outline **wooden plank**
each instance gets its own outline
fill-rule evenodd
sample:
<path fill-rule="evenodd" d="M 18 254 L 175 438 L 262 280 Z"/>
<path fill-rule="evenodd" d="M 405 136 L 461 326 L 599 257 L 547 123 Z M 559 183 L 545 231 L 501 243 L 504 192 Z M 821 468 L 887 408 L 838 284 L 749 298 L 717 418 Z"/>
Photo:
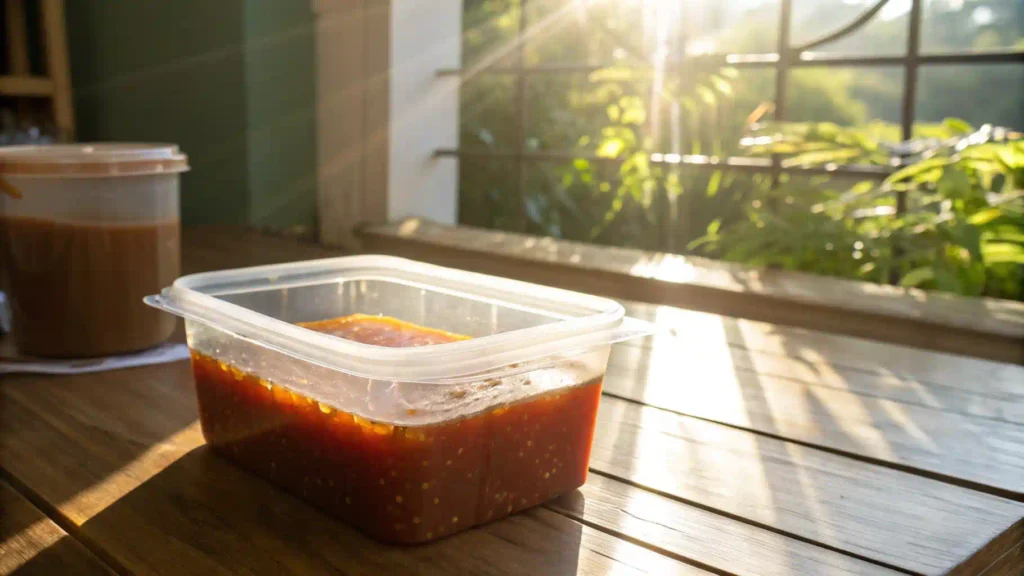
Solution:
<path fill-rule="evenodd" d="M 109 575 L 114 573 L 83 546 L 69 535 L 5 482 L 0 480 L 0 561 L 0 574 L 17 574 L 21 576 L 58 574 Z"/>
<path fill-rule="evenodd" d="M 183 365 L 89 376 L 68 387 L 57 380 L 21 377 L 22 382 L 5 383 L 0 391 L 18 416 L 3 421 L 17 431 L 3 447 L 8 467 L 56 505 L 69 521 L 82 526 L 82 533 L 104 548 L 128 531 L 133 535 L 110 551 L 116 560 L 133 571 L 148 571 L 174 557 L 189 558 L 187 566 L 209 570 L 209 559 L 192 550 L 201 542 L 182 535 L 198 529 L 201 538 L 206 527 L 187 528 L 188 519 L 177 518 L 174 511 L 183 507 L 186 515 L 196 516 L 201 509 L 201 524 L 216 524 L 222 539 L 224 531 L 264 547 L 262 530 L 245 532 L 257 511 L 247 509 L 246 503 L 279 509 L 276 499 L 294 501 L 205 453 L 197 424 L 189 422 L 195 408 L 186 380 L 189 373 Z M 888 574 L 877 566 L 671 502 L 666 510 L 683 510 L 680 521 L 688 521 L 691 537 L 709 529 L 718 537 L 734 536 L 749 544 L 745 548 L 730 540 L 714 540 L 717 558 L 701 551 L 713 541 L 683 547 L 678 527 L 638 538 L 632 526 L 611 525 L 600 511 L 615 508 L 627 497 L 642 502 L 640 491 L 629 487 L 609 488 L 610 481 L 595 477 L 596 490 L 584 493 L 590 511 L 585 522 L 647 542 L 676 559 L 713 567 L 721 573 L 747 573 L 753 559 L 779 574 L 802 573 L 802 567 L 815 567 L 815 574 Z M 575 540 L 563 541 L 534 524 L 540 523 L 560 531 L 578 532 L 583 551 L 574 569 L 591 562 L 598 573 L 606 572 L 602 553 L 627 564 L 655 562 L 653 554 L 594 529 L 536 512 L 517 520 L 488 527 L 506 539 L 527 542 L 531 550 L 549 549 L 545 562 L 565 563 L 555 551 L 573 547 Z M 362 546 L 382 550 L 346 529 L 342 533 Z M 146 387 L 136 386 L 140 376 L 131 372 L 167 373 L 146 378 Z M 167 539 L 170 549 L 154 551 L 145 548 Z M 467 569 L 479 560 L 461 557 L 455 564 Z M 242 544 L 232 541 L 239 558 L 245 556 Z M 502 554 L 485 543 L 481 553 Z M 294 514 L 290 507 L 282 505 L 281 514 Z M 41 452 L 53 456 L 44 460 L 34 456 Z M 763 546 L 766 550 L 759 556 L 752 551 Z M 144 525 L 125 524 L 127 517 Z M 217 563 L 240 561 L 218 558 Z"/>
<path fill-rule="evenodd" d="M 790 327 L 675 308 L 627 301 L 623 303 L 628 315 L 658 323 L 673 337 L 683 338 L 689 346 L 695 338 L 709 337 L 734 347 L 793 359 L 813 369 L 829 370 L 845 368 L 882 377 L 891 377 L 984 393 L 1024 397 L 1024 366 L 943 353 L 794 327 Z M 643 341 L 636 345 L 650 347 L 651 341 Z"/>
<path fill-rule="evenodd" d="M 5 18 L 7 33 L 8 71 L 14 75 L 22 76 L 30 74 L 30 66 L 27 31 L 27 23 L 24 0 L 5 0 Z"/>
<path fill-rule="evenodd" d="M 662 364 L 666 355 L 671 355 L 678 367 L 695 367 L 687 371 L 688 376 L 699 376 L 703 382 L 721 382 L 721 386 L 739 386 L 737 379 L 761 376 L 790 380 L 811 388 L 845 390 L 862 396 L 889 400 L 958 414 L 988 418 L 1024 424 L 1024 387 L 1014 382 L 1012 378 L 991 378 L 991 372 L 951 368 L 947 375 L 960 376 L 946 384 L 933 383 L 910 375 L 894 374 L 876 361 L 871 371 L 836 363 L 814 350 L 801 347 L 806 353 L 801 357 L 793 357 L 785 350 L 771 346 L 772 340 L 779 337 L 778 331 L 760 331 L 745 321 L 665 307 L 660 314 L 658 323 L 666 332 L 650 338 L 625 343 L 616 349 L 613 358 L 621 358 L 619 365 L 657 357 Z M 850 340 L 849 338 L 817 333 L 817 350 L 830 346 L 842 351 L 842 342 L 820 342 L 831 340 Z M 1019 371 L 1019 382 L 1024 382 L 1024 366 L 1002 365 L 1006 376 Z"/>
<path fill-rule="evenodd" d="M 984 571 L 980 576 L 1020 576 L 1020 565 L 1024 563 L 1024 543 L 1021 543 L 1006 553 Z"/>
<path fill-rule="evenodd" d="M 186 229 L 182 236 L 182 268 L 184 274 L 208 271 L 340 256 L 347 255 L 343 250 L 325 248 L 315 243 L 286 238 L 275 237 L 239 228 L 215 226 Z"/>
<path fill-rule="evenodd" d="M 71 386 L 67 380 L 20 376 L 0 383 L 3 434 L 0 443 L 6 468 L 53 506 L 86 537 L 132 571 L 151 572 L 158 566 L 176 562 L 202 573 L 216 573 L 217 565 L 239 570 L 285 562 L 297 571 L 323 571 L 336 564 L 317 555 L 319 549 L 339 550 L 347 562 L 362 562 L 350 554 L 375 554 L 373 569 L 395 569 L 415 561 L 374 544 L 205 452 L 197 425 L 187 363 L 78 377 Z M 665 435 L 657 418 L 646 415 L 629 419 L 615 416 L 617 406 L 626 406 L 626 415 L 641 408 L 613 398 L 605 398 L 593 458 L 594 468 L 757 524 L 906 569 L 931 574 L 939 562 L 980 549 L 1022 508 L 1012 503 L 716 425 L 655 411 L 674 422 L 685 422 L 690 438 Z M 473 540 L 451 540 L 451 547 L 479 549 L 479 556 L 440 551 L 430 559 L 469 571 L 487 558 L 504 558 L 511 552 L 492 540 L 522 542 L 524 546 L 546 550 L 528 566 L 514 565 L 525 572 L 562 561 L 556 549 L 580 549 L 578 565 L 603 562 L 601 554 L 617 551 L 613 558 L 627 564 L 661 562 L 614 537 L 540 514 L 511 525 L 495 524 Z M 675 530 L 636 532 L 633 526 L 614 526 L 606 514 L 625 496 L 640 497 L 616 488 L 606 497 L 599 487 L 583 494 L 593 515 L 581 518 L 590 525 L 636 537 L 696 563 L 710 558 L 684 546 Z M 838 554 L 833 558 L 785 538 L 788 561 L 804 566 L 826 561 L 838 571 L 871 572 L 871 568 Z M 693 530 L 711 529 L 748 536 L 751 542 L 774 543 L 774 536 L 721 519 L 692 525 Z M 289 539 L 308 538 L 310 532 L 334 534 L 325 540 L 296 544 Z M 730 555 L 711 567 L 745 566 L 742 559 Z M 772 551 L 762 558 L 766 566 L 782 569 Z M 580 544 L 561 534 L 578 530 Z M 929 549 L 936 541 L 944 547 L 942 554 Z M 297 548 L 292 554 L 281 552 L 281 546 Z M 701 518 L 699 511 L 682 518 Z M 246 551 L 249 541 L 259 551 Z M 937 524 L 931 514 L 946 520 Z"/>
<path fill-rule="evenodd" d="M 715 365 L 698 361 L 685 366 L 677 361 L 680 354 L 675 347 L 649 351 L 623 347 L 612 356 L 606 377 L 605 392 L 693 416 L 850 454 L 1008 497 L 1024 499 L 1024 425 L 974 417 L 862 395 L 833 388 L 809 386 L 801 382 L 754 372 L 734 372 L 730 375 L 703 372 L 705 366 Z"/>
<path fill-rule="evenodd" d="M 432 547 L 411 549 L 422 556 L 380 556 L 379 548 L 299 504 L 204 453 L 198 431 L 187 365 L 181 364 L 64 379 L 13 377 L 0 382 L 0 451 L 5 467 L 52 504 L 95 543 L 131 536 L 117 545 L 117 561 L 149 568 L 162 558 L 183 569 L 199 564 L 208 573 L 245 569 L 287 572 L 323 572 L 344 565 L 348 571 L 412 570 L 421 560 L 442 566 L 437 571 L 494 573 L 488 553 L 512 563 L 509 568 L 542 573 L 625 570 L 638 567 L 656 574 L 690 569 L 614 536 L 618 534 L 707 568 L 736 564 L 739 573 L 752 565 L 725 557 L 720 563 L 708 562 L 710 551 L 687 542 L 671 522 L 648 522 L 662 517 L 625 520 L 622 498 L 650 501 L 644 491 L 614 483 L 605 490 L 586 488 L 585 526 L 546 513 L 520 518 L 527 525 L 500 523 L 481 531 L 478 541 L 446 540 L 481 550 L 466 557 Z M 745 534 L 743 525 L 776 531 L 801 567 L 815 563 L 814 547 L 805 548 L 799 538 L 912 572 L 935 573 L 967 562 L 1005 561 L 1011 570 L 1020 570 L 1011 545 L 1020 541 L 1020 504 L 750 433 L 608 398 L 604 399 L 593 461 L 596 470 L 657 491 L 675 507 L 684 501 L 731 516 L 714 524 L 703 519 L 691 529 L 710 527 L 732 534 Z M 197 254 L 186 248 L 185 270 L 193 271 L 237 266 L 231 237 L 242 247 L 251 241 L 232 233 L 207 230 L 184 237 L 204 249 Z M 242 250 L 244 264 L 257 264 L 261 254 L 272 260 L 322 256 L 319 250 L 289 240 L 252 239 L 252 251 Z M 157 559 L 146 558 L 146 542 L 168 539 Z M 609 407 L 623 406 L 636 417 L 609 415 Z M 754 533 L 749 542 L 772 542 L 771 535 Z M 771 553 L 765 551 L 765 570 L 778 568 Z M 560 547 L 580 552 L 567 557 L 552 550 Z M 851 560 L 837 553 L 837 571 Z M 528 549 L 509 548 L 506 542 L 523 542 Z M 739 541 L 721 538 L 724 548 Z M 687 506 L 687 518 L 701 518 Z"/>
<path fill-rule="evenodd" d="M 588 244 L 459 226 L 443 226 L 416 218 L 398 223 L 367 227 L 360 233 L 368 250 L 407 256 L 436 263 L 614 297 L 670 305 L 838 333 L 1016 363 L 1024 363 L 1024 303 L 1001 300 L 966 298 L 787 271 L 761 270 L 707 259 Z"/>
<path fill-rule="evenodd" d="M 914 573 L 929 574 L 971 574 L 973 565 L 986 566 L 1024 538 L 1024 505 L 1004 499 L 809 448 L 605 396 L 602 402 L 591 462 L 593 471 L 764 527 Z"/>
<path fill-rule="evenodd" d="M 22 376 L 7 378 L 0 384 L 0 442 L 6 470 L 32 488 L 86 538 L 131 573 L 290 574 L 328 573 L 369 574 L 389 573 L 428 574 L 707 574 L 699 569 L 541 508 L 425 547 L 395 547 L 378 544 L 209 453 L 202 445 L 186 362 L 65 379 Z"/>
<path fill-rule="evenodd" d="M 54 118 L 59 137 L 62 141 L 73 142 L 75 138 L 75 126 L 71 86 L 70 66 L 69 62 L 63 0 L 41 0 L 41 10 L 44 42 L 48 74 L 53 82 L 53 100 Z"/>
<path fill-rule="evenodd" d="M 6 75 L 0 77 L 0 95 L 9 96 L 19 96 L 42 97 L 51 96 L 54 92 L 55 86 L 53 80 L 45 77 L 29 76 L 20 76 Z"/>
<path fill-rule="evenodd" d="M 591 474 L 586 485 L 577 492 L 552 501 L 549 507 L 582 522 L 595 525 L 632 539 L 641 541 L 670 555 L 686 558 L 700 566 L 722 573 L 757 576 L 800 574 L 832 575 L 837 574 L 897 574 L 901 573 L 823 548 L 817 545 L 797 540 L 642 490 L 600 475 Z"/>

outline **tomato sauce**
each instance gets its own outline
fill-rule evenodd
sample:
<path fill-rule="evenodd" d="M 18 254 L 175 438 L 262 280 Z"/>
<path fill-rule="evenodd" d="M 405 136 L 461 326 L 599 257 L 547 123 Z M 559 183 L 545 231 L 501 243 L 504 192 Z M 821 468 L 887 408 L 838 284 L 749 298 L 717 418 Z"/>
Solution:
<path fill-rule="evenodd" d="M 585 482 L 601 387 L 600 379 L 545 393 L 447 421 L 419 426 L 394 426 L 337 410 L 193 350 L 192 357 L 203 432 L 209 444 L 220 454 L 380 540 L 399 543 L 427 542 L 526 509 L 579 487 Z M 384 317 L 356 315 L 300 325 L 329 334 L 369 344 L 397 347 L 431 345 L 468 338 Z"/>

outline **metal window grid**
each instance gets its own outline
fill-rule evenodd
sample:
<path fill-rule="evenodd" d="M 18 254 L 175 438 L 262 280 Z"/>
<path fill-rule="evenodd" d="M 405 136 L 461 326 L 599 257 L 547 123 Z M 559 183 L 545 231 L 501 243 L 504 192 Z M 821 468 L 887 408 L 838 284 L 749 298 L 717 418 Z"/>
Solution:
<path fill-rule="evenodd" d="M 880 0 L 843 27 L 817 39 L 795 46 L 791 44 L 792 0 L 781 0 L 776 52 L 757 54 L 705 54 L 683 57 L 688 64 L 701 67 L 770 68 L 775 69 L 774 114 L 775 121 L 787 121 L 786 103 L 789 86 L 789 72 L 793 69 L 808 67 L 853 67 L 900 66 L 904 73 L 901 113 L 901 137 L 910 140 L 915 119 L 919 70 L 923 66 L 958 64 L 1024 63 L 1024 50 L 1011 49 L 921 54 L 920 44 L 923 0 L 913 0 L 909 11 L 906 54 L 896 56 L 860 56 L 811 53 L 813 49 L 843 38 L 860 29 L 874 18 L 890 0 Z M 515 79 L 517 121 L 515 131 L 516 148 L 511 150 L 470 150 L 458 148 L 445 148 L 434 151 L 437 157 L 481 157 L 512 160 L 515 164 L 515 188 L 521 196 L 524 192 L 523 164 L 527 162 L 566 161 L 581 158 L 596 162 L 618 162 L 622 160 L 571 151 L 531 151 L 524 148 L 527 123 L 526 78 L 531 75 L 554 74 L 586 74 L 608 66 L 566 64 L 525 66 L 524 49 L 530 30 L 527 18 L 527 0 L 519 0 L 519 15 L 514 66 L 489 65 L 471 73 L 513 75 Z M 782 172 L 843 175 L 868 179 L 883 180 L 901 167 L 901 158 L 888 166 L 862 165 L 784 166 L 778 157 L 767 158 L 734 156 L 724 157 L 669 154 L 652 154 L 651 162 L 682 165 L 699 169 L 730 169 L 778 174 Z M 897 192 L 896 217 L 906 212 L 906 195 Z M 438 70 L 438 75 L 444 77 L 469 75 L 461 69 Z"/>

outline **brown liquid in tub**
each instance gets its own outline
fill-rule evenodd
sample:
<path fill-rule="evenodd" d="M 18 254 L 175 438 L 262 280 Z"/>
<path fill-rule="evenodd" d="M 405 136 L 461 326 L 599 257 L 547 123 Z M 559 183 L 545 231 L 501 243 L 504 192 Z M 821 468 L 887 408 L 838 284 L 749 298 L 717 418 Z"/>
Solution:
<path fill-rule="evenodd" d="M 146 306 L 141 299 L 172 283 L 180 274 L 180 226 L 176 221 L 137 224 L 56 222 L 39 219 L 0 217 L 0 283 L 8 294 L 12 306 L 15 342 L 20 353 L 48 357 L 90 357 L 141 350 L 163 342 L 173 331 L 175 320 L 172 316 Z"/>

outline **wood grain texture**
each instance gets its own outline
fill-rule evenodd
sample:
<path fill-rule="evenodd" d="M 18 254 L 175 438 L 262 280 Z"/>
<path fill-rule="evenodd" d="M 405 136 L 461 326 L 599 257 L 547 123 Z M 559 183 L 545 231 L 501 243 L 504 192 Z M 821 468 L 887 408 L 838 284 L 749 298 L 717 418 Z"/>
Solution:
<path fill-rule="evenodd" d="M 75 140 L 75 122 L 73 108 L 70 67 L 66 34 L 64 5 L 63 0 L 41 0 L 40 7 L 42 22 L 42 32 L 48 77 L 53 81 L 52 99 L 55 123 L 60 141 L 71 142 Z"/>
<path fill-rule="evenodd" d="M 1016 546 L 1007 552 L 981 573 L 981 576 L 1019 576 L 1021 573 L 1021 565 L 1024 565 L 1024 542 Z"/>
<path fill-rule="evenodd" d="M 736 517 L 741 522 L 693 509 L 681 515 L 694 539 L 709 531 L 715 538 L 685 542 L 685 527 L 656 516 L 620 522 L 625 499 L 636 501 L 626 512 L 651 511 L 650 496 L 597 475 L 583 492 L 585 522 L 716 570 L 743 574 L 753 559 L 770 573 L 809 573 L 786 567 L 828 565 L 833 573 L 880 573 L 877 567 L 744 524 L 752 522 L 913 572 L 936 573 L 970 556 L 988 557 L 987 543 L 1024 508 L 1013 503 L 782 442 L 605 397 L 592 462 L 594 469 Z M 297 547 L 289 538 L 308 538 L 311 530 L 334 534 L 317 545 L 353 554 L 352 546 L 385 555 L 388 551 L 206 452 L 194 418 L 196 411 L 187 363 L 76 377 L 73 386 L 63 379 L 17 376 L 0 383 L 3 431 L 0 449 L 5 468 L 54 505 L 93 545 L 107 549 L 120 565 L 137 572 L 158 572 L 161 566 L 187 566 L 183 573 L 217 573 L 217 566 L 256 571 L 281 561 L 280 547 Z M 510 552 L 487 544 L 493 537 L 548 551 L 529 564 L 504 566 L 506 573 L 525 573 L 550 564 L 570 574 L 585 564 L 608 569 L 604 556 L 612 553 L 613 564 L 661 566 L 656 556 L 599 531 L 538 512 L 509 526 L 499 523 L 485 529 L 491 536 L 449 542 L 503 558 Z M 307 543 L 290 559 L 296 572 L 326 570 L 337 566 L 317 556 L 315 546 Z M 483 559 L 437 553 L 457 573 L 473 573 Z M 414 561 L 400 555 L 373 568 L 392 570 Z M 564 564 L 563 550 L 579 550 L 577 563 Z M 565 530 L 578 530 L 580 542 L 559 540 Z M 687 509 L 670 501 L 658 510 Z M 764 551 L 758 557 L 737 542 Z M 247 553 L 247 541 L 260 551 Z"/>
<path fill-rule="evenodd" d="M 830 350 L 844 351 L 841 340 L 850 340 L 852 348 L 863 342 L 844 337 L 818 333 L 794 334 L 795 329 L 773 330 L 769 325 L 707 314 L 663 307 L 658 313 L 650 315 L 665 332 L 650 338 L 623 343 L 615 353 L 626 359 L 637 356 L 664 357 L 670 353 L 680 365 L 697 367 L 686 375 L 738 385 L 737 380 L 756 375 L 786 379 L 813 388 L 844 390 L 866 397 L 883 399 L 960 414 L 1024 424 L 1024 376 L 1024 367 L 1004 364 L 991 367 L 1004 369 L 1005 378 L 993 378 L 993 370 L 977 370 L 967 363 L 958 371 L 942 373 L 946 383 L 931 382 L 913 373 L 895 373 L 876 361 L 868 368 L 858 365 L 846 365 L 829 357 Z M 924 372 L 929 360 L 927 356 L 911 369 Z M 891 352 L 890 347 L 875 343 L 881 350 L 876 359 Z M 794 336 L 806 336 L 807 343 L 795 342 Z M 1015 384 L 1013 372 L 1019 373 Z"/>
<path fill-rule="evenodd" d="M 1022 504 L 774 438 L 607 396 L 602 400 L 589 484 L 575 496 L 433 545 L 411 548 L 381 546 L 208 453 L 198 429 L 193 387 L 187 362 L 69 378 L 7 376 L 0 384 L 0 465 L 54 508 L 90 547 L 107 551 L 114 566 L 125 572 L 202 574 L 255 573 L 572 574 L 576 573 L 725 574 L 883 574 L 890 568 L 921 574 L 1021 573 Z M 690 337 L 710 342 L 717 333 L 677 309 L 653 307 L 646 310 L 674 331 L 648 344 L 620 347 L 607 386 L 623 397 L 631 391 L 658 401 L 693 405 L 780 426 L 774 419 L 820 424 L 828 414 L 842 433 L 866 439 L 875 422 L 841 412 L 834 395 L 891 402 L 915 419 L 924 406 L 910 406 L 909 390 L 945 391 L 931 400 L 973 416 L 950 420 L 950 427 L 982 422 L 1009 425 L 980 415 L 1012 404 L 1016 373 L 996 364 L 909 349 L 910 360 L 895 352 L 888 357 L 859 340 L 735 319 L 740 332 L 718 328 L 724 339 L 688 356 L 678 339 Z M 210 229 L 185 233 L 184 269 L 189 272 L 321 257 L 338 253 L 289 240 Z M 985 392 L 979 375 L 994 376 L 1002 405 L 970 404 Z M 758 400 L 744 384 L 750 377 L 728 374 L 729 367 L 772 383 Z M 1005 458 L 1020 447 L 991 445 L 995 458 Z M 901 419 L 903 443 L 916 421 Z M 891 430 L 879 429 L 873 439 L 881 447 Z M 703 384 L 679 384 L 705 370 Z M 754 353 L 746 359 L 727 359 L 737 351 Z"/>
<path fill-rule="evenodd" d="M 1011 422 L 967 416 L 951 411 L 924 407 L 856 393 L 842 388 L 809 385 L 803 381 L 756 372 L 734 370 L 730 360 L 709 356 L 680 364 L 686 354 L 675 346 L 651 350 L 620 347 L 611 357 L 604 387 L 607 393 L 686 414 L 871 459 L 895 467 L 904 468 L 1012 498 L 1024 499 L 1024 426 Z M 1020 416 L 1015 404 L 1003 402 L 1002 409 L 1013 417 Z"/>
<path fill-rule="evenodd" d="M 5 469 L 28 485 L 76 527 L 81 536 L 107 552 L 125 571 L 143 574 L 299 574 L 322 573 L 372 574 L 389 573 L 428 574 L 706 574 L 701 570 L 542 508 L 423 547 L 396 547 L 378 544 L 211 454 L 202 445 L 186 363 L 121 371 L 91 380 L 17 377 L 2 382 L 2 454 Z"/>
<path fill-rule="evenodd" d="M 900 574 L 890 569 L 775 533 L 658 495 L 597 474 L 591 474 L 586 485 L 577 492 L 557 499 L 547 506 L 584 523 L 596 525 L 629 538 L 642 541 L 670 555 L 684 557 L 697 564 L 724 573 L 748 576 L 765 576 L 799 574 L 835 575 L 844 574 Z"/>
<path fill-rule="evenodd" d="M 624 306 L 628 315 L 656 322 L 671 334 L 686 334 L 689 327 L 700 326 L 712 330 L 713 338 L 723 340 L 733 347 L 785 357 L 804 364 L 811 368 L 824 370 L 846 368 L 882 377 L 893 377 L 912 381 L 1011 397 L 1024 397 L 1024 366 L 891 344 L 875 340 L 855 338 L 813 330 L 686 310 L 678 308 L 625 301 Z M 634 344 L 650 348 L 652 341 L 646 340 Z"/>
<path fill-rule="evenodd" d="M 786 271 L 762 270 L 706 259 L 587 244 L 459 226 L 447 226 L 415 219 L 391 224 L 365 227 L 360 234 L 367 250 L 406 256 L 431 262 L 613 297 L 675 306 L 850 335 L 1009 362 L 1024 363 L 1024 303 L 1001 300 L 966 298 Z"/>
<path fill-rule="evenodd" d="M 602 401 L 590 468 L 652 491 L 807 540 L 820 543 L 914 573 L 935 574 L 946 573 L 968 561 L 986 566 L 1024 537 L 1024 504 L 739 430 L 606 396 Z M 972 574 L 970 570 L 951 573 Z"/>
<path fill-rule="evenodd" d="M 4 75 L 0 75 L 0 95 L 11 96 L 48 97 L 54 93 L 54 83 L 52 79 L 44 77 L 32 76 Z"/>
<path fill-rule="evenodd" d="M 0 481 L 0 574 L 16 574 L 20 576 L 61 574 L 106 575 L 114 574 L 104 564 L 13 489 L 5 481 Z"/>
<path fill-rule="evenodd" d="M 184 231 L 182 237 L 182 274 L 188 274 L 221 269 L 235 268 L 341 256 L 347 253 L 341 250 L 325 248 L 315 243 L 292 239 L 271 236 L 239 228 L 221 227 L 198 227 Z"/>
<path fill-rule="evenodd" d="M 24 0 L 4 0 L 6 31 L 6 39 L 8 59 L 8 69 L 11 74 L 18 75 L 26 75 L 30 73 L 30 66 L 27 27 L 27 22 Z"/>

